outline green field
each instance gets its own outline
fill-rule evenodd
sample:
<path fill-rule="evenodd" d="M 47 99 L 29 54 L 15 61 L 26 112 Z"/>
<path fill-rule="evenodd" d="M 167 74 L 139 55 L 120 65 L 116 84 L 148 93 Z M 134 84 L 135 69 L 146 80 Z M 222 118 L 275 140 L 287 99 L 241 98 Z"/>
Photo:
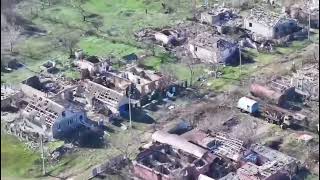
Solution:
<path fill-rule="evenodd" d="M 33 152 L 30 150 L 22 143 L 17 139 L 11 135 L 1 134 L 1 177 L 5 177 L 12 178 L 10 177 L 20 178 L 25 177 L 23 178 L 29 177 L 42 172 L 37 172 L 39 168 L 41 168 L 40 164 L 41 162 L 39 153 L 35 152 Z"/>

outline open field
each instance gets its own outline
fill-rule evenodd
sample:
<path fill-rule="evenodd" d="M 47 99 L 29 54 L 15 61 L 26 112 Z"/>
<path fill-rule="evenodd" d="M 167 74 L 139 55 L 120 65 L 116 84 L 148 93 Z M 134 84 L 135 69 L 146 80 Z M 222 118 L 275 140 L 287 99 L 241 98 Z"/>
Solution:
<path fill-rule="evenodd" d="M 11 135 L 1 134 L 1 171 L 1 177 L 15 178 L 30 177 L 34 177 L 34 175 L 39 173 L 38 168 L 42 166 L 41 165 L 40 156 L 38 152 L 33 152 L 30 150 L 22 143 L 17 139 Z"/>

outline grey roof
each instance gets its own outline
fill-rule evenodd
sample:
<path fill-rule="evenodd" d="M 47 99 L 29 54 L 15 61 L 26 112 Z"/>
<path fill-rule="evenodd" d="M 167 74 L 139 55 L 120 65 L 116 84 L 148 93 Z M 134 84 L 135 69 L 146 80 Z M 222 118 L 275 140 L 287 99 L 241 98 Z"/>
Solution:
<path fill-rule="evenodd" d="M 272 27 L 276 25 L 277 23 L 286 19 L 288 19 L 286 15 L 284 14 L 280 14 L 273 12 L 272 11 L 261 8 L 254 8 L 256 9 L 251 9 L 251 10 L 250 14 L 245 18 L 248 20 L 249 20 Z"/>
<path fill-rule="evenodd" d="M 196 156 L 196 157 L 200 158 L 207 152 L 205 149 L 193 144 L 189 142 L 185 139 L 179 136 L 174 134 L 170 134 L 163 131 L 156 131 L 152 136 L 152 138 L 154 141 L 170 145 L 174 147 L 175 148 L 180 149 L 186 152 Z"/>
<path fill-rule="evenodd" d="M 208 49 L 218 50 L 222 51 L 226 49 L 228 49 L 235 46 L 235 45 L 232 40 L 226 37 L 206 32 L 205 33 L 199 34 L 195 39 L 190 41 L 193 44 L 197 46 L 204 47 Z"/>

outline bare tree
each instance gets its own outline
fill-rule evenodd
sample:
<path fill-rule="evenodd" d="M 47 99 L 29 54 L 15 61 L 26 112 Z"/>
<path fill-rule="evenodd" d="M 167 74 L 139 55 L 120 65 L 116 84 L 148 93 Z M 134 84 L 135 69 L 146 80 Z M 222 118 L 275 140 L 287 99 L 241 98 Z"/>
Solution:
<path fill-rule="evenodd" d="M 165 65 L 161 65 L 160 70 L 160 71 L 167 79 L 167 81 L 171 82 L 177 79 L 176 75 L 175 77 L 175 72 L 173 71 L 176 71 L 172 68 L 170 67 L 172 66 Z"/>
<path fill-rule="evenodd" d="M 74 55 L 73 51 L 74 53 L 74 49 L 78 41 L 78 36 L 77 38 L 76 34 L 70 33 L 72 34 L 67 34 L 63 35 L 61 39 L 60 40 L 60 41 L 65 48 L 68 49 L 70 57 L 72 57 Z"/>
<path fill-rule="evenodd" d="M 190 85 L 194 84 L 193 83 L 193 80 L 195 73 L 194 69 L 195 59 L 191 57 L 187 57 L 183 59 L 183 61 L 187 66 L 190 72 Z"/>
<path fill-rule="evenodd" d="M 128 131 L 130 131 L 127 138 L 123 139 L 122 138 L 118 139 L 116 138 L 114 142 L 112 141 L 110 145 L 114 148 L 121 152 L 121 153 L 125 158 L 130 159 L 132 160 L 134 157 L 134 152 L 136 152 L 136 148 L 138 148 L 137 144 L 138 145 L 142 144 L 141 143 L 140 135 L 138 133 L 131 130 Z M 123 137 L 125 137 L 124 135 Z"/>
<path fill-rule="evenodd" d="M 244 142 L 244 144 L 249 146 L 255 139 L 253 138 L 257 138 L 256 133 L 256 128 L 257 124 L 256 123 L 252 123 L 252 121 L 245 119 L 243 119 L 241 123 L 235 127 L 231 134 L 233 137 L 237 137 Z"/>
<path fill-rule="evenodd" d="M 21 28 L 19 26 L 15 25 L 13 23 L 7 26 L 8 33 L 8 37 L 10 46 L 10 51 L 12 54 L 13 50 L 13 49 L 16 43 L 21 32 Z"/>
<path fill-rule="evenodd" d="M 153 41 L 151 40 L 147 40 L 146 45 L 147 45 L 147 49 L 151 51 L 152 56 L 155 56 L 155 45 Z"/>
<path fill-rule="evenodd" d="M 78 9 L 82 17 L 83 22 L 84 22 L 86 21 L 87 13 L 83 8 L 82 6 L 84 2 L 84 0 L 71 0 L 71 2 L 72 6 Z"/>

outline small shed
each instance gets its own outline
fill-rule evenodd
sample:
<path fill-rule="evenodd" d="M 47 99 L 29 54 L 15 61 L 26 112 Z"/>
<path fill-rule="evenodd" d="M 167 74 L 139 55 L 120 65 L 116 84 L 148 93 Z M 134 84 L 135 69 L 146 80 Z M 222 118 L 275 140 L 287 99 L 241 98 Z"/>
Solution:
<path fill-rule="evenodd" d="M 239 99 L 237 107 L 240 108 L 240 109 L 250 113 L 257 113 L 259 110 L 259 105 L 257 101 L 251 99 L 246 97 L 243 97 Z"/>

